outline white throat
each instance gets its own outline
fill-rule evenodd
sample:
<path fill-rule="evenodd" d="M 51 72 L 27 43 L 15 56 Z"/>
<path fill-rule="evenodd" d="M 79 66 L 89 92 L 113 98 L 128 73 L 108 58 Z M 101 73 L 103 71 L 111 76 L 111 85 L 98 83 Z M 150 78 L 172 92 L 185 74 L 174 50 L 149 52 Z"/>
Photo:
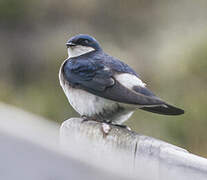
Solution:
<path fill-rule="evenodd" d="M 95 50 L 94 48 L 85 46 L 77 45 L 78 46 L 73 46 L 68 48 L 68 57 L 70 58 L 79 56 Z"/>

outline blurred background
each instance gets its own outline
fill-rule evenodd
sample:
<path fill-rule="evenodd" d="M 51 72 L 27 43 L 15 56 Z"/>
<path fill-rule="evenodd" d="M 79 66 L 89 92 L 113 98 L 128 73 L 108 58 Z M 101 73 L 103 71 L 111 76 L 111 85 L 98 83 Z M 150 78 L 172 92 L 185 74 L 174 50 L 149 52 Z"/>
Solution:
<path fill-rule="evenodd" d="M 156 0 L 112 1 L 84 0 L 74 1 L 64 0 L 60 1 L 54 0 L 0 0 L 0 101 L 20 108 L 59 123 L 71 117 L 78 115 L 70 106 L 59 84 L 58 73 L 60 65 L 67 56 L 65 43 L 72 36 L 80 33 L 94 36 L 100 43 L 106 52 L 120 59 L 134 68 L 152 91 L 165 100 L 184 109 L 186 113 L 182 116 L 171 117 L 158 115 L 138 110 L 126 124 L 139 133 L 155 137 L 184 148 L 196 154 L 207 157 L 207 71 L 207 1 L 203 0 Z M 2 115 L 0 121 L 5 120 Z"/>

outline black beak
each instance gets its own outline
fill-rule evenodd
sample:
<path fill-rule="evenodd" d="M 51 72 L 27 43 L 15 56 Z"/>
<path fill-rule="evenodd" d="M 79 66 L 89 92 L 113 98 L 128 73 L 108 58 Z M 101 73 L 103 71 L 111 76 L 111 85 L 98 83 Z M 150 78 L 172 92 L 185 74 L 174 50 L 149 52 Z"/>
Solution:
<path fill-rule="evenodd" d="M 67 42 L 66 45 L 68 47 L 76 46 L 76 44 L 72 42 Z"/>

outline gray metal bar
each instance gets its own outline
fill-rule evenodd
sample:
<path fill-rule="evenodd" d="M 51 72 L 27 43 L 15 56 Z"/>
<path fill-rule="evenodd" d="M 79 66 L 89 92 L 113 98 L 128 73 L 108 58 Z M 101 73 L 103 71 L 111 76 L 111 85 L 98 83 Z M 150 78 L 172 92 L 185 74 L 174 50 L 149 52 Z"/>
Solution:
<path fill-rule="evenodd" d="M 102 128 L 103 124 L 101 123 L 91 121 L 83 122 L 81 118 L 71 118 L 63 123 L 60 129 L 60 138 L 62 146 L 66 152 L 90 164 L 123 176 L 129 178 L 155 180 L 196 180 L 207 180 L 207 159 L 194 155 L 181 148 L 154 138 L 138 134 L 116 126 L 112 126 L 107 136 L 103 133 Z"/>

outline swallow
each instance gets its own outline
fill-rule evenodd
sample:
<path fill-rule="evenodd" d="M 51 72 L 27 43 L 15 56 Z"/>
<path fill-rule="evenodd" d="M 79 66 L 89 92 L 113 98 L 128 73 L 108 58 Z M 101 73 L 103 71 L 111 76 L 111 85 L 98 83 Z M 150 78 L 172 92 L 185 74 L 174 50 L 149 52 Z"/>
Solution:
<path fill-rule="evenodd" d="M 107 123 L 111 123 L 121 125 L 138 109 L 164 115 L 181 115 L 185 111 L 167 103 L 152 92 L 147 88 L 145 83 L 141 80 L 139 75 L 130 67 L 126 64 L 118 59 L 111 56 L 105 53 L 96 39 L 88 35 L 80 34 L 69 39 L 66 44 L 68 53 L 68 57 L 62 64 L 60 68 L 59 75 L 60 84 L 71 106 L 83 117 Z"/>

